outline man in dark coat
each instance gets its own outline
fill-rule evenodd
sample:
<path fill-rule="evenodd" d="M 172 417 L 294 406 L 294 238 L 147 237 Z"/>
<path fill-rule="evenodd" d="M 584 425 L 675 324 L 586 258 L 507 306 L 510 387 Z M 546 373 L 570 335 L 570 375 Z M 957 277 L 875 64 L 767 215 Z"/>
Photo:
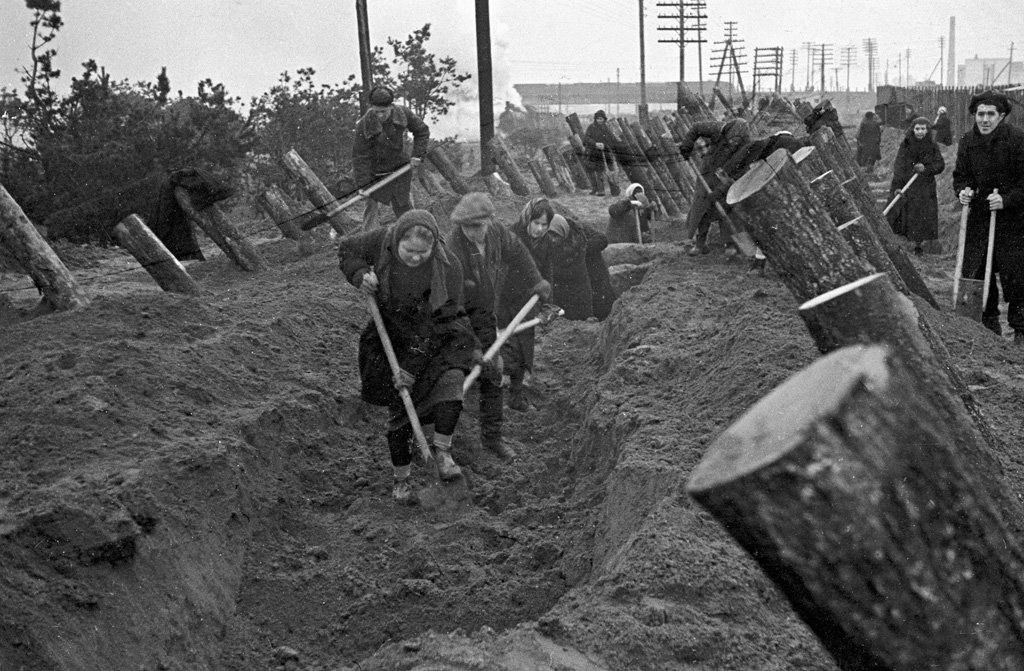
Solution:
<path fill-rule="evenodd" d="M 730 182 L 743 174 L 752 162 L 757 160 L 755 153 L 762 148 L 753 146 L 749 125 L 742 119 L 732 119 L 724 123 L 711 121 L 693 123 L 680 145 L 680 153 L 688 161 L 700 137 L 708 144 L 708 149 L 698 170 L 711 192 L 706 191 L 699 183 L 691 204 L 686 223 L 686 237 L 693 239 L 694 244 L 689 253 L 693 255 L 709 253 L 706 242 L 712 221 L 718 217 L 715 203 L 723 201 Z M 723 180 L 723 175 L 729 179 Z"/>
<path fill-rule="evenodd" d="M 953 177 L 953 187 L 962 205 L 970 207 L 964 256 L 963 277 L 983 280 L 987 252 L 990 212 L 997 212 L 993 272 L 988 301 L 983 310 L 983 324 L 1000 335 L 998 275 L 1008 307 L 1008 323 L 1015 332 L 1014 342 L 1024 346 L 1024 131 L 1003 121 L 1011 110 L 1009 99 L 1000 91 L 987 91 L 973 96 L 968 109 L 974 116 L 975 126 L 960 139 Z"/>
<path fill-rule="evenodd" d="M 393 103 L 394 93 L 386 86 L 375 86 L 369 95 L 370 108 L 357 122 L 353 141 L 352 158 L 355 183 L 361 190 L 407 164 L 418 166 L 427 150 L 430 134 L 428 125 L 408 108 Z M 390 205 L 396 219 L 412 208 L 411 196 L 412 174 L 411 170 L 374 192 L 367 198 L 363 219 L 364 231 L 373 228 L 377 223 L 379 204 Z M 405 139 L 408 132 L 414 137 L 411 157 L 405 152 Z"/>
<path fill-rule="evenodd" d="M 621 156 L 621 143 L 612 132 L 607 123 L 607 115 L 603 110 L 599 110 L 595 113 L 593 123 L 588 126 L 582 139 L 586 153 L 586 168 L 596 186 L 590 195 L 604 195 L 604 185 L 606 180 L 609 185 L 611 195 L 616 196 L 620 194 L 620 189 L 608 171 L 613 164 L 616 155 Z"/>
<path fill-rule="evenodd" d="M 832 104 L 830 100 L 826 98 L 821 101 L 804 120 L 805 125 L 808 133 L 810 135 L 823 126 L 827 126 L 831 128 L 836 136 L 840 138 L 845 138 L 843 129 L 839 119 L 838 113 Z"/>
<path fill-rule="evenodd" d="M 873 111 L 867 111 L 859 126 L 856 138 L 857 144 L 856 162 L 869 172 L 873 172 L 875 162 L 881 159 L 880 148 L 882 133 L 881 125 Z"/>
<path fill-rule="evenodd" d="M 462 264 L 464 271 L 465 304 L 474 332 L 485 351 L 495 343 L 497 328 L 505 326 L 523 305 L 501 305 L 504 297 L 538 294 L 542 302 L 551 301 L 552 285 L 542 278 L 529 251 L 512 231 L 494 222 L 495 209 L 488 194 L 473 192 L 464 196 L 452 211 L 451 220 L 454 227 L 450 249 Z M 479 380 L 481 444 L 504 461 L 515 459 L 515 452 L 502 442 L 504 392 L 502 387 L 503 361 L 500 352 L 485 368 Z"/>

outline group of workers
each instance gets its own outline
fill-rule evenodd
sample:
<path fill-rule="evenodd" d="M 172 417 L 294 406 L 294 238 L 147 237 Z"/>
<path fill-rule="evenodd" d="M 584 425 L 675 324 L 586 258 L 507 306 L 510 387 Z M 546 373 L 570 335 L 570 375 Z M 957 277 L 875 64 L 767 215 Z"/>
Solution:
<path fill-rule="evenodd" d="M 616 297 L 600 252 L 610 242 L 650 241 L 653 206 L 640 184 L 630 184 L 624 198 L 611 205 L 606 234 L 559 212 L 548 198 L 533 198 L 510 225 L 496 221 L 494 204 L 486 193 L 464 195 L 449 217 L 453 228 L 447 241 L 432 213 L 411 206 L 409 173 L 370 193 L 371 183 L 411 161 L 404 148 L 406 133 L 413 134 L 412 162 L 423 158 L 429 137 L 427 125 L 407 108 L 394 103 L 394 92 L 381 86 L 370 92 L 370 110 L 358 121 L 353 151 L 356 180 L 369 196 L 363 232 L 342 238 L 338 249 L 340 268 L 349 281 L 379 306 L 383 329 L 369 323 L 358 341 L 362 399 L 390 409 L 386 440 L 392 458 L 395 501 L 413 502 L 410 474 L 415 421 L 422 425 L 441 479 L 457 479 L 461 473 L 451 454 L 453 436 L 462 411 L 466 374 L 479 366 L 480 444 L 503 461 L 513 461 L 516 452 L 502 440 L 504 405 L 519 411 L 530 409 L 524 382 L 533 365 L 534 329 L 512 333 L 493 356 L 486 355 L 532 296 L 560 307 L 568 319 L 606 318 Z M 1009 310 L 1008 321 L 1018 344 L 1024 344 L 1024 131 L 1003 122 L 1011 107 L 1004 93 L 989 90 L 974 97 L 969 105 L 976 123 L 960 140 L 953 177 L 957 198 L 970 209 L 963 276 L 981 279 L 985 264 L 990 211 L 1000 213 L 995 243 L 993 283 L 984 312 L 985 325 L 998 331 L 999 304 L 998 275 Z M 711 221 L 724 215 L 723 200 L 727 187 L 753 163 L 781 147 L 793 152 L 805 143 L 786 131 L 752 140 L 749 124 L 740 117 L 721 122 L 693 123 L 679 148 L 687 161 L 701 139 L 707 148 L 698 171 L 706 186 L 695 194 L 687 219 L 692 254 L 706 254 Z M 917 184 L 905 190 L 901 233 L 919 241 L 937 232 L 935 178 L 945 167 L 928 119 L 915 119 L 897 153 L 892 186 L 895 194 L 915 175 Z M 606 115 L 598 112 L 584 142 L 602 160 L 589 162 L 597 196 L 603 194 L 606 179 L 616 196 L 619 188 L 609 179 L 607 151 L 614 151 L 614 134 L 605 131 Z M 808 128 L 839 123 L 831 104 L 821 104 L 807 120 Z M 386 227 L 376 226 L 377 204 L 389 204 L 398 220 Z M 401 394 L 411 397 L 413 413 Z M 386 355 L 391 346 L 396 362 Z"/>

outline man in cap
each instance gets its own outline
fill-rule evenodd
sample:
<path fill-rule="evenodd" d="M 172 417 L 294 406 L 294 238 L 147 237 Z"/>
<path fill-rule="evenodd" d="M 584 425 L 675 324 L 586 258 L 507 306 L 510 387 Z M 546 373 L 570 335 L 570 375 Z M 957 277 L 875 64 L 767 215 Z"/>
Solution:
<path fill-rule="evenodd" d="M 394 93 L 389 87 L 377 85 L 372 89 L 369 97 L 370 109 L 357 121 L 352 153 L 353 170 L 356 186 L 361 189 L 370 185 L 407 164 L 417 167 L 426 153 L 430 134 L 429 128 L 425 122 L 408 108 L 394 103 Z M 411 170 L 375 191 L 367 198 L 363 221 L 364 230 L 370 230 L 377 223 L 379 204 L 390 205 L 396 218 L 412 208 L 411 196 L 412 174 Z M 411 132 L 413 139 L 411 158 L 405 151 L 406 134 Z"/>
<path fill-rule="evenodd" d="M 606 179 L 609 185 L 611 195 L 616 196 L 620 194 L 620 189 L 612 176 L 608 173 L 608 169 L 612 164 L 617 153 L 621 157 L 621 143 L 616 138 L 607 123 L 607 116 L 604 110 L 598 110 L 594 115 L 593 123 L 589 125 L 584 134 L 583 142 L 586 153 L 586 168 L 595 186 L 590 195 L 604 195 L 604 186 Z"/>
<path fill-rule="evenodd" d="M 986 261 L 990 212 L 997 212 L 992 276 L 987 304 L 983 308 L 982 323 L 1000 336 L 998 275 L 1008 307 L 1008 324 L 1015 331 L 1014 342 L 1024 346 L 1024 131 L 1003 121 L 1011 111 L 1010 100 L 1001 91 L 986 91 L 972 97 L 968 110 L 974 115 L 975 125 L 960 139 L 953 177 L 953 187 L 961 204 L 970 207 L 964 253 L 963 277 L 983 280 Z"/>
<path fill-rule="evenodd" d="M 530 295 L 537 293 L 543 303 L 551 300 L 552 286 L 541 276 L 529 251 L 515 234 L 494 222 L 495 209 L 488 195 L 479 191 L 464 195 L 449 216 L 454 227 L 450 248 L 463 265 L 465 305 L 475 334 L 485 351 L 496 341 L 496 329 L 505 327 Z M 506 462 L 515 458 L 515 452 L 502 442 L 504 392 L 502 386 L 503 362 L 499 353 L 485 366 L 479 380 L 481 444 Z"/>

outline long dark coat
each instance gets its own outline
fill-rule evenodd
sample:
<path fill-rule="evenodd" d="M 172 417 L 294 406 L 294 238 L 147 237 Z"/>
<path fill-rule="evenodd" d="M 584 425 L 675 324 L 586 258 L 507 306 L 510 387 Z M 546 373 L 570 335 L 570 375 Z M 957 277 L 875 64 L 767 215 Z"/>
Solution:
<path fill-rule="evenodd" d="M 357 187 L 364 187 L 408 163 L 410 157 L 405 151 L 405 139 L 408 132 L 413 136 L 412 157 L 423 157 L 426 153 L 430 137 L 429 126 L 412 111 L 401 105 L 393 105 L 382 120 L 373 111 L 369 111 L 357 122 L 353 140 L 352 157 L 354 179 Z M 413 173 L 409 172 L 372 193 L 371 197 L 380 203 L 391 204 L 393 192 L 399 190 L 407 192 L 410 187 Z"/>
<path fill-rule="evenodd" d="M 553 302 L 566 311 L 564 317 L 571 320 L 585 320 L 592 316 L 602 319 L 607 317 L 616 298 L 601 252 L 608 244 L 606 236 L 593 228 L 566 217 L 569 233 L 562 241 L 552 241 L 548 261 L 551 265 L 551 275 L 553 287 Z"/>
<path fill-rule="evenodd" d="M 863 167 L 872 166 L 875 161 L 881 160 L 880 146 L 882 133 L 880 122 L 875 118 L 864 118 L 860 123 L 856 137 L 857 145 L 856 162 Z"/>
<path fill-rule="evenodd" d="M 618 158 L 621 162 L 623 158 L 623 147 L 621 142 L 617 139 L 606 121 L 602 123 L 593 122 L 587 128 L 582 139 L 586 153 L 586 158 L 589 169 L 597 171 L 604 171 L 606 163 L 610 170 L 613 166 L 613 159 Z M 604 150 L 596 148 L 597 143 L 604 143 Z"/>
<path fill-rule="evenodd" d="M 460 262 L 438 240 L 430 261 L 433 277 L 430 290 L 420 299 L 410 304 L 398 301 L 388 291 L 388 279 L 396 264 L 402 263 L 397 254 L 396 223 L 391 226 L 342 238 L 339 242 L 339 267 L 348 280 L 355 285 L 372 266 L 380 279 L 381 287 L 377 299 L 385 326 L 400 366 L 416 378 L 409 394 L 417 405 L 427 398 L 436 383 L 447 370 L 458 369 L 468 373 L 473 364 L 473 351 L 480 346 L 472 331 L 463 303 L 463 274 Z M 393 383 L 393 375 L 375 326 L 371 320 L 360 335 L 358 358 L 362 385 L 361 396 L 367 403 L 401 409 L 402 403 Z"/>
<path fill-rule="evenodd" d="M 951 145 L 953 141 L 951 121 L 946 113 L 940 113 L 936 118 L 934 123 L 935 141 L 947 146 Z"/>
<path fill-rule="evenodd" d="M 935 177 L 943 172 L 945 165 L 939 146 L 928 135 L 920 140 L 915 137 L 911 126 L 899 148 L 893 168 L 893 176 L 890 193 L 892 198 L 915 174 L 915 164 L 924 164 L 925 172 L 921 173 L 903 196 L 900 203 L 890 212 L 889 217 L 894 232 L 916 242 L 938 238 L 938 210 Z"/>

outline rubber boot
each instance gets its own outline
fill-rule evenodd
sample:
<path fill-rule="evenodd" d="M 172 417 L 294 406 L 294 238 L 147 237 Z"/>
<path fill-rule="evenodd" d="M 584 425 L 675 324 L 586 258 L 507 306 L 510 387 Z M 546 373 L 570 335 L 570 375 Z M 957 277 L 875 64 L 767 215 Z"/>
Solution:
<path fill-rule="evenodd" d="M 454 461 L 451 455 L 451 436 L 443 436 L 440 434 L 435 434 L 434 451 L 434 455 L 438 465 L 438 474 L 441 479 L 447 481 L 454 480 L 462 475 L 461 469 Z"/>
<path fill-rule="evenodd" d="M 394 466 L 394 481 L 392 493 L 393 498 L 397 504 L 404 505 L 410 505 L 415 503 L 412 487 L 410 481 L 411 468 L 408 464 L 404 466 Z"/>

